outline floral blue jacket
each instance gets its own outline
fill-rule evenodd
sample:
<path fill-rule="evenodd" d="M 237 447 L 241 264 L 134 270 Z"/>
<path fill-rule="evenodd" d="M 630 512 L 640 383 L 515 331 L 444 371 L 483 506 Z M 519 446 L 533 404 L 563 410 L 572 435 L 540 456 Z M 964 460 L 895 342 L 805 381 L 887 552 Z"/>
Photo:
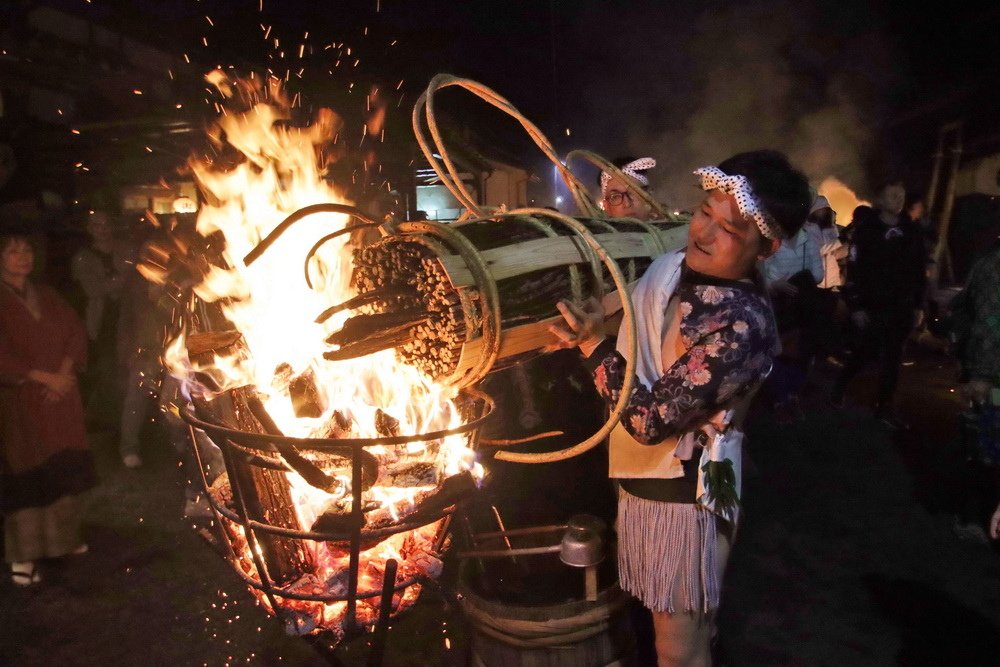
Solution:
<path fill-rule="evenodd" d="M 686 269 L 676 292 L 680 317 L 679 332 L 685 352 L 650 389 L 636 380 L 631 398 L 621 420 L 624 427 L 638 442 L 652 445 L 695 428 L 721 409 L 750 390 L 765 378 L 780 347 L 770 303 L 760 287 L 753 283 L 720 280 Z M 596 388 L 605 400 L 614 405 L 624 384 L 625 360 L 608 340 L 590 358 L 601 361 L 594 372 Z"/>

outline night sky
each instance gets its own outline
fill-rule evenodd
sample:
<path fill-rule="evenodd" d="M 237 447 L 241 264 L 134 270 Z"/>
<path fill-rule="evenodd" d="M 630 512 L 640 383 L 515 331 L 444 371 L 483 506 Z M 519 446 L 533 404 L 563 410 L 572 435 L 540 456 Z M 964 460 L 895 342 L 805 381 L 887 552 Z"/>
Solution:
<path fill-rule="evenodd" d="M 233 64 L 245 69 L 269 65 L 279 72 L 305 64 L 307 71 L 298 85 L 316 104 L 363 105 L 363 96 L 328 98 L 330 88 L 402 85 L 396 125 L 405 128 L 412 101 L 434 73 L 446 71 L 475 78 L 505 95 L 548 134 L 561 154 L 575 147 L 593 148 L 606 155 L 649 154 L 661 160 L 656 187 L 667 200 L 682 197 L 691 165 L 719 161 L 737 151 L 769 146 L 786 151 L 814 180 L 833 174 L 863 192 L 894 178 L 922 182 L 938 124 L 968 111 L 981 118 L 971 131 L 986 137 L 1000 133 L 996 56 L 1000 51 L 1000 5 L 994 2 L 927 3 L 845 0 L 834 2 L 683 0 L 672 2 L 553 0 L 546 2 L 356 0 L 164 0 L 157 2 L 114 0 L 63 0 L 52 4 L 121 28 L 175 53 L 188 53 L 198 65 Z M 449 93 L 442 104 L 488 138 L 523 156 L 525 163 L 541 164 L 515 126 L 468 96 Z M 321 48 L 330 42 L 350 45 L 353 54 L 329 75 L 332 52 Z M 293 64 L 291 53 L 303 42 L 314 46 L 313 55 Z M 287 58 L 281 61 L 261 26 L 272 26 L 269 38 L 280 37 Z"/>

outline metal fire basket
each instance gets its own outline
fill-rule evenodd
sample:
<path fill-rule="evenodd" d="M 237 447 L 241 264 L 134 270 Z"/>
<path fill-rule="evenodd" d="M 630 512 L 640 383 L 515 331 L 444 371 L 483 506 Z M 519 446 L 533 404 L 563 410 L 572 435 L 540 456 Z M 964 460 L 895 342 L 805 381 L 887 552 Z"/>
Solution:
<path fill-rule="evenodd" d="M 481 392 L 467 388 L 456 398 L 464 423 L 456 428 L 412 435 L 343 439 L 289 437 L 246 432 L 199 419 L 189 405 L 180 412 L 188 426 L 191 446 L 199 471 L 198 479 L 215 515 L 215 525 L 230 566 L 246 584 L 264 594 L 278 620 L 293 624 L 299 621 L 278 600 L 297 600 L 326 603 L 346 602 L 346 614 L 342 625 L 345 637 L 360 635 L 366 627 L 357 618 L 358 600 L 381 598 L 369 658 L 369 665 L 381 664 L 394 593 L 401 593 L 414 584 L 431 582 L 430 578 L 418 575 L 396 582 L 398 562 L 394 559 L 387 559 L 381 588 L 359 591 L 358 580 L 361 567 L 361 547 L 364 542 L 419 528 L 443 519 L 433 543 L 433 556 L 441 556 L 445 548 L 451 516 L 460 497 L 454 498 L 449 505 L 424 512 L 420 509 L 390 526 L 369 530 L 363 529 L 365 508 L 362 503 L 363 461 L 366 449 L 375 446 L 400 446 L 408 443 L 433 441 L 456 435 L 465 436 L 471 449 L 477 444 L 479 429 L 495 407 L 492 398 Z M 287 529 L 251 518 L 240 476 L 232 473 L 236 461 L 263 468 L 285 472 L 290 469 L 277 457 L 277 445 L 294 447 L 299 452 L 321 453 L 350 451 L 352 485 L 351 492 L 350 529 L 346 532 L 322 532 Z M 291 590 L 278 584 L 269 573 L 259 548 L 261 534 L 312 542 L 349 541 L 349 565 L 346 594 L 310 594 Z M 202 457 L 196 442 L 196 430 L 203 431 L 221 450 L 228 474 L 234 508 L 230 508 L 213 495 Z M 256 574 L 244 572 L 240 565 L 240 545 L 235 543 L 223 519 L 243 529 Z M 313 645 L 333 664 L 338 664 L 331 647 L 314 640 Z"/>

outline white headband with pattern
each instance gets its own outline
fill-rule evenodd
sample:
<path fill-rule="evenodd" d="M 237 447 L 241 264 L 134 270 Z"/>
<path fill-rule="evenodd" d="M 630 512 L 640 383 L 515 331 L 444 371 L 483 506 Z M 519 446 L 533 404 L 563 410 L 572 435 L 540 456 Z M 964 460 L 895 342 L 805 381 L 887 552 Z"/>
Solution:
<path fill-rule="evenodd" d="M 645 157 L 634 160 L 619 168 L 622 172 L 635 180 L 645 187 L 649 187 L 649 179 L 641 172 L 655 167 L 657 163 L 655 159 L 651 157 Z M 605 196 L 608 185 L 612 177 L 608 172 L 602 171 L 600 180 L 602 197 Z"/>
<path fill-rule="evenodd" d="M 743 216 L 754 220 L 762 235 L 769 239 L 780 239 L 784 237 L 784 233 L 774 219 L 764 211 L 762 204 L 753 191 L 748 179 L 742 175 L 728 175 L 719 168 L 712 166 L 696 169 L 693 173 L 701 178 L 701 188 L 706 191 L 717 189 L 735 198 L 740 212 Z"/>

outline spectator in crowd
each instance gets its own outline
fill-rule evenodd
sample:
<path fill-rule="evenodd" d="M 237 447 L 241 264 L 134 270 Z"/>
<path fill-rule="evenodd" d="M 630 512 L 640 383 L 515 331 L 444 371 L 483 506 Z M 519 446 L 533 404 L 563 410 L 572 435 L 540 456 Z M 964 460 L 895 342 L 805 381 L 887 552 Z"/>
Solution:
<path fill-rule="evenodd" d="M 86 221 L 91 244 L 79 250 L 72 259 L 72 275 L 81 287 L 85 295 L 84 319 L 89 340 L 89 362 L 85 378 L 86 408 L 87 419 L 93 424 L 108 427 L 117 426 L 120 415 L 121 395 L 121 375 L 116 348 L 119 311 L 124 278 L 127 268 L 128 256 L 122 245 L 116 242 L 107 213 L 94 210 Z"/>
<path fill-rule="evenodd" d="M 166 330 L 171 320 L 173 303 L 164 292 L 164 288 L 144 279 L 133 268 L 126 276 L 121 302 L 118 337 L 118 349 L 122 367 L 127 369 L 120 425 L 119 452 L 125 467 L 138 469 L 142 464 L 140 439 L 142 428 L 149 419 L 153 404 L 152 397 L 157 393 L 163 374 L 161 359 Z"/>
<path fill-rule="evenodd" d="M 830 205 L 826 197 L 819 195 L 814 201 L 804 229 L 818 248 L 822 259 L 823 276 L 819 283 L 819 288 L 827 290 L 839 290 L 843 283 L 840 267 L 840 261 L 846 256 L 847 250 L 840 239 L 839 230 L 836 223 L 836 213 Z"/>
<path fill-rule="evenodd" d="M 837 314 L 841 307 L 840 290 L 843 283 L 841 264 L 847 256 L 848 248 L 840 239 L 840 234 L 836 221 L 836 213 L 824 196 L 820 195 L 815 199 L 804 229 L 819 251 L 822 261 L 823 277 L 819 282 L 812 316 L 807 319 L 804 334 L 804 361 L 807 368 L 818 355 L 833 355 L 839 350 L 841 338 Z"/>
<path fill-rule="evenodd" d="M 917 226 L 901 214 L 904 204 L 905 192 L 900 185 L 885 186 L 878 199 L 876 209 L 856 209 L 844 293 L 853 326 L 851 352 L 835 383 L 831 397 L 834 406 L 842 405 L 850 381 L 874 359 L 880 359 L 880 373 L 874 414 L 886 425 L 894 429 L 906 426 L 895 415 L 893 401 L 902 362 L 903 346 L 910 333 L 923 319 L 926 282 L 925 260 L 926 254 L 922 233 Z"/>
<path fill-rule="evenodd" d="M 782 351 L 776 360 L 766 386 L 778 420 L 784 422 L 801 418 L 800 393 L 805 381 L 808 358 L 806 351 L 809 337 L 814 331 L 813 322 L 820 305 L 818 284 L 824 277 L 824 267 L 817 236 L 811 233 L 803 226 L 793 237 L 783 240 L 777 251 L 763 262 L 763 275 L 771 298 L 782 343 Z"/>
<path fill-rule="evenodd" d="M 961 372 L 961 392 L 972 405 L 978 449 L 978 460 L 990 470 L 993 483 L 993 496 L 990 507 L 1000 498 L 1000 238 L 998 238 L 988 253 L 981 257 L 970 269 L 966 285 L 953 306 L 954 331 Z M 1000 539 L 1000 504 L 997 504 L 989 523 L 989 534 L 994 539 Z"/>
<path fill-rule="evenodd" d="M 93 485 L 95 480 L 76 377 L 86 360 L 87 338 L 83 324 L 69 305 L 53 290 L 30 279 L 34 264 L 34 252 L 27 235 L 9 232 L 0 237 L 0 423 L 0 448 L 3 454 L 1 487 L 3 512 L 5 559 L 11 566 L 13 584 L 24 586 L 41 581 L 38 560 L 86 552 L 81 533 L 81 494 Z"/>
<path fill-rule="evenodd" d="M 602 171 L 598 178 L 601 191 L 600 207 L 611 217 L 623 217 L 649 220 L 653 214 L 652 208 L 633 191 L 634 184 L 625 183 L 617 176 Z M 648 171 L 656 166 L 656 160 L 650 157 L 637 158 L 629 156 L 613 159 L 612 163 L 641 186 L 644 190 L 649 191 L 649 183 Z"/>

